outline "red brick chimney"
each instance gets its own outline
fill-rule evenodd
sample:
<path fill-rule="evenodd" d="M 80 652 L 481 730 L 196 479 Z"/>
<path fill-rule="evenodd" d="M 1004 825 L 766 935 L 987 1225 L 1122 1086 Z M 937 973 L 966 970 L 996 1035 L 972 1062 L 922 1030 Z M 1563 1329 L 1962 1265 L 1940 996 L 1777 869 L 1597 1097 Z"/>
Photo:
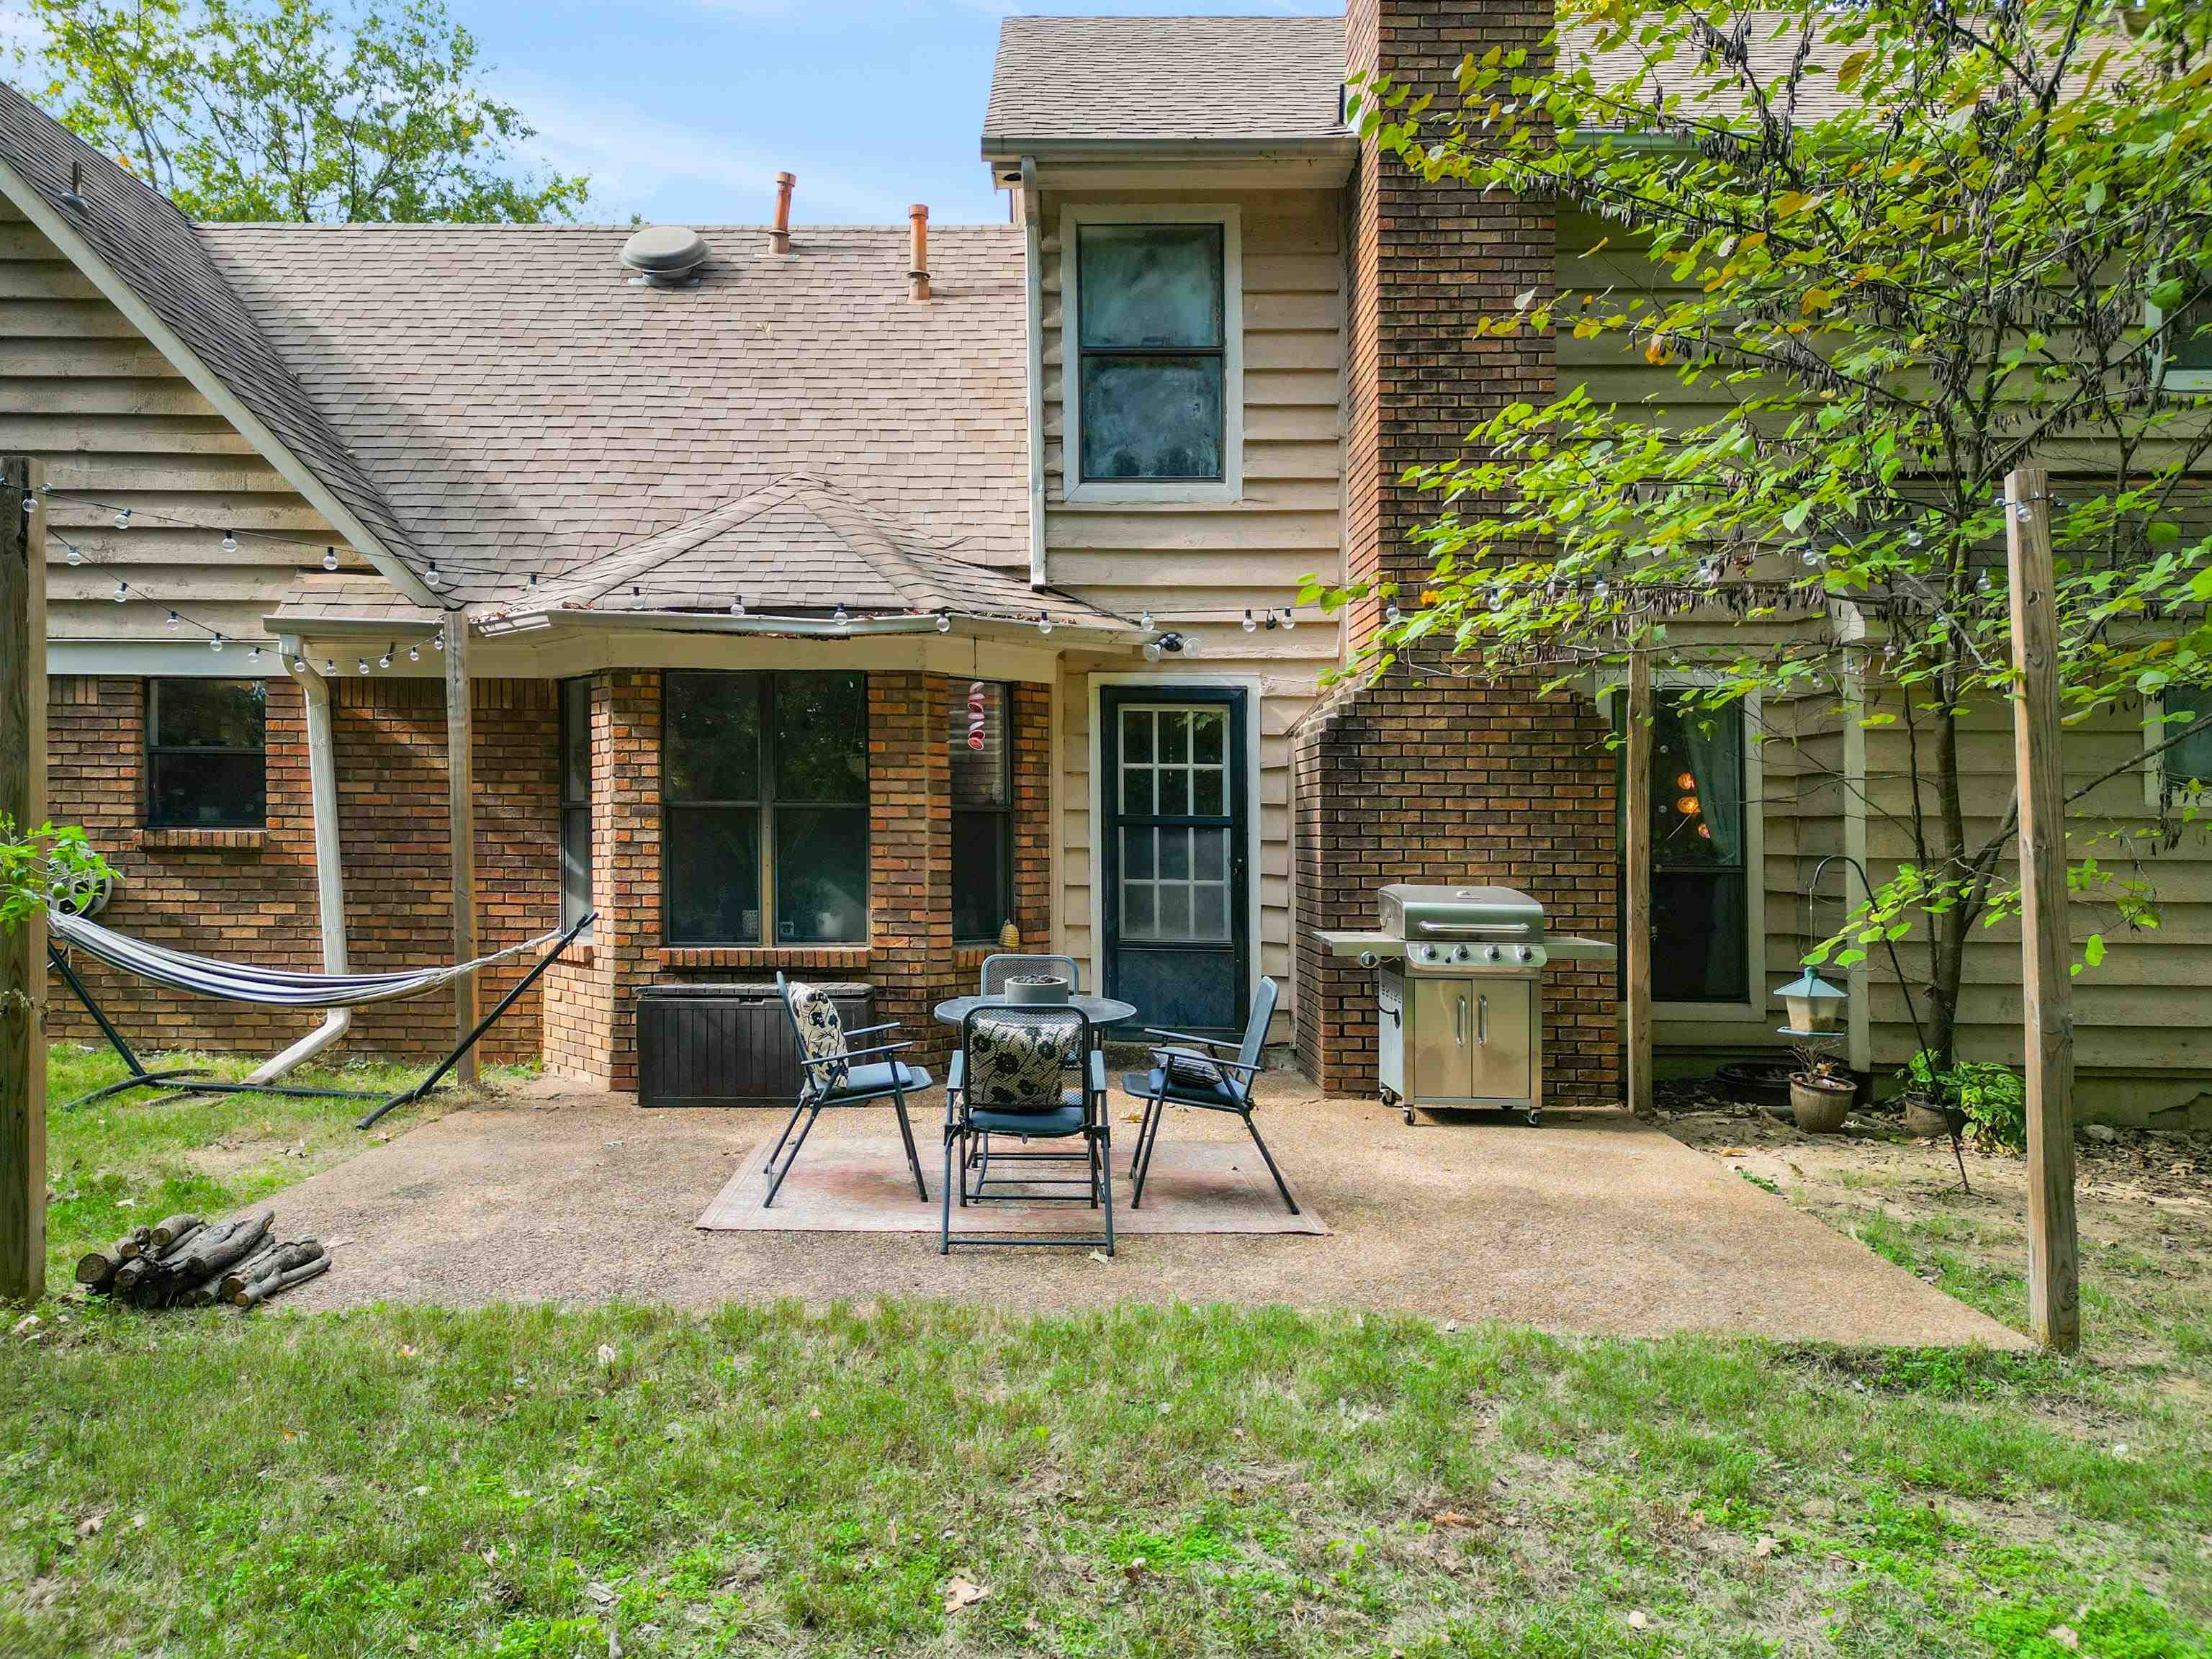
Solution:
<path fill-rule="evenodd" d="M 1466 433 L 1492 411 L 1515 400 L 1545 403 L 1553 394 L 1555 356 L 1548 337 L 1474 338 L 1474 322 L 1486 313 L 1510 313 L 1517 295 L 1533 287 L 1548 293 L 1555 280 L 1554 220 L 1549 204 L 1521 202 L 1449 181 L 1428 185 L 1395 157 L 1379 155 L 1372 142 L 1364 147 L 1355 185 L 1347 341 L 1346 488 L 1346 577 L 1395 580 L 1416 599 L 1429 561 L 1405 541 L 1407 531 L 1436 516 L 1439 501 L 1397 483 L 1405 468 L 1460 454 Z M 1350 72 L 1379 71 L 1435 99 L 1425 118 L 1439 135 L 1459 100 L 1455 72 L 1466 56 L 1521 47 L 1537 58 L 1553 19 L 1546 0 L 1347 0 L 1346 58 Z M 1352 638 L 1363 641 L 1380 617 L 1382 604 L 1370 601 L 1353 611 Z"/>

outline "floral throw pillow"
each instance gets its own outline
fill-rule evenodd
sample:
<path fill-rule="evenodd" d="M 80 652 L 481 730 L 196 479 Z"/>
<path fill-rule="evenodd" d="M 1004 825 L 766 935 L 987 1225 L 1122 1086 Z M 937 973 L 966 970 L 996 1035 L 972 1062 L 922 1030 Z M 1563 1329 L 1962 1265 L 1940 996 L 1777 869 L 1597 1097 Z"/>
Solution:
<path fill-rule="evenodd" d="M 804 1068 L 803 1086 L 812 1093 L 833 1091 L 844 1085 L 850 1075 L 847 1041 L 836 1008 L 828 992 L 795 981 L 787 987 L 791 1006 L 805 1059 L 832 1062 Z"/>
<path fill-rule="evenodd" d="M 1034 1022 L 985 1017 L 975 1019 L 969 1033 L 967 1093 L 972 1107 L 998 1110 L 1049 1110 L 1061 1104 L 1064 1069 L 1074 1060 L 1079 1027 L 1073 1021 Z"/>

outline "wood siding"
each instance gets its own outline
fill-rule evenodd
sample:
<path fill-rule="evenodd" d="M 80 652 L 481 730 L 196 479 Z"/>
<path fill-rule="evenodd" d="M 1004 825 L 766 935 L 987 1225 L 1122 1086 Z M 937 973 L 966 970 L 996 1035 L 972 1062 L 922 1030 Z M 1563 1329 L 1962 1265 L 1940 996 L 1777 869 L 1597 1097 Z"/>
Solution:
<path fill-rule="evenodd" d="M 111 507 L 58 500 L 46 507 L 50 638 L 70 641 L 166 640 L 166 613 L 173 607 L 233 639 L 262 639 L 262 620 L 334 538 L 326 523 L 54 246 L 10 205 L 0 203 L 0 452 L 29 453 L 45 461 L 48 486 L 133 509 L 131 527 L 118 532 Z M 148 597 L 118 605 L 111 598 L 119 579 Z M 237 531 L 238 552 L 222 553 L 220 526 Z M 78 545 L 87 562 L 70 566 L 62 538 Z M 302 544 L 257 539 L 250 531 L 299 538 Z M 340 544 L 349 568 L 366 568 Z M 188 528 L 167 519 L 217 528 Z"/>
<path fill-rule="evenodd" d="M 1256 682 L 1260 762 L 1255 796 L 1261 850 L 1253 874 L 1261 904 L 1256 968 L 1285 987 L 1279 1024 L 1287 1026 L 1291 976 L 1290 732 L 1340 655 L 1338 626 L 1312 612 L 1293 629 L 1242 631 L 1242 614 L 1291 605 L 1305 575 L 1336 576 L 1341 564 L 1341 371 L 1344 313 L 1342 194 L 1335 190 L 1231 192 L 1195 191 L 1050 198 L 1042 203 L 1048 576 L 1054 586 L 1132 617 L 1149 610 L 1157 626 L 1182 633 L 1189 648 L 1154 665 L 1130 657 L 1067 659 L 1060 688 L 1060 947 L 1080 958 L 1092 983 L 1098 975 L 1091 807 L 1093 675 L 1143 674 L 1164 683 L 1236 677 Z M 1064 393 L 1069 356 L 1062 343 L 1060 210 L 1110 202 L 1139 222 L 1150 204 L 1231 204 L 1240 211 L 1243 278 L 1243 410 L 1242 500 L 1223 504 L 1068 503 L 1064 492 Z"/>

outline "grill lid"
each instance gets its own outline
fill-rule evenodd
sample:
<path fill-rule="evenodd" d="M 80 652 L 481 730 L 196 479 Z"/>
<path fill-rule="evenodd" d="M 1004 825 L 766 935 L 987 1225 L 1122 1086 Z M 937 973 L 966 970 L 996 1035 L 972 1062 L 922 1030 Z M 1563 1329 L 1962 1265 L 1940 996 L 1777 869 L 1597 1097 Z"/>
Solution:
<path fill-rule="evenodd" d="M 1540 902 L 1524 892 L 1500 886 L 1463 886 L 1393 884 L 1380 890 L 1380 931 L 1401 939 L 1492 939 L 1536 942 L 1544 938 L 1544 912 Z"/>

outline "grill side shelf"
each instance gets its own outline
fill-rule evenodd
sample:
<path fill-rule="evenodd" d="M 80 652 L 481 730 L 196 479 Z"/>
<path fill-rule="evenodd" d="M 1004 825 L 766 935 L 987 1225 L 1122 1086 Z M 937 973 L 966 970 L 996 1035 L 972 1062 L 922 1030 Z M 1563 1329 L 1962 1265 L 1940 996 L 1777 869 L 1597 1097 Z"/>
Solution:
<path fill-rule="evenodd" d="M 1332 956 L 1340 957 L 1357 957 L 1370 952 L 1379 958 L 1402 958 L 1406 951 L 1406 940 L 1395 935 L 1378 931 L 1330 931 L 1316 930 L 1314 936 L 1327 947 Z"/>
<path fill-rule="evenodd" d="M 1543 942 L 1552 960 L 1612 961 L 1617 957 L 1617 947 L 1613 943 L 1578 936 L 1548 935 Z"/>

